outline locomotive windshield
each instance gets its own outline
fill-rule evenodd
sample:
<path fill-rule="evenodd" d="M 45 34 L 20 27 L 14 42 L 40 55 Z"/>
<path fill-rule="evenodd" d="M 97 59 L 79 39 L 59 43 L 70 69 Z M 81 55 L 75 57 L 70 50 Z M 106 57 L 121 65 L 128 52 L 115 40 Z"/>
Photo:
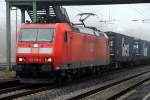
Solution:
<path fill-rule="evenodd" d="M 36 41 L 37 31 L 36 29 L 22 29 L 21 31 L 21 35 L 20 40 L 23 41 Z"/>
<path fill-rule="evenodd" d="M 20 41 L 24 41 L 29 42 L 29 41 L 36 42 L 43 42 L 41 41 L 45 42 L 49 42 L 53 41 L 53 39 L 54 31 L 56 30 L 52 29 L 23 29 L 22 28 L 21 33 Z"/>

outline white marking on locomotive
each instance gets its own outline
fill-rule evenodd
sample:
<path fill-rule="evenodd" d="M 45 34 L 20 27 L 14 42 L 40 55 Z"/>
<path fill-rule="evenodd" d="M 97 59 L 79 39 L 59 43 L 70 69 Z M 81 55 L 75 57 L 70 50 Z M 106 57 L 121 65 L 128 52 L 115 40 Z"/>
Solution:
<path fill-rule="evenodd" d="M 129 56 L 129 43 L 127 44 L 125 44 L 125 40 L 126 39 L 122 38 L 122 56 Z"/>

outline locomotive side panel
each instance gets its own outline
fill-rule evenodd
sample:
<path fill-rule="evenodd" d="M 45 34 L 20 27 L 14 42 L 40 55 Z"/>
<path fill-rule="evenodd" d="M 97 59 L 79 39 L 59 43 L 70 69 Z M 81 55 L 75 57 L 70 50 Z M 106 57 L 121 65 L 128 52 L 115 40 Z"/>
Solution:
<path fill-rule="evenodd" d="M 74 31 L 71 39 L 71 44 L 72 48 L 71 46 L 72 60 L 72 66 L 83 67 L 93 66 L 100 65 L 107 65 L 109 62 L 108 48 L 108 44 L 107 39 L 103 36 L 99 36 L 89 35 L 80 33 L 76 33 Z"/>
<path fill-rule="evenodd" d="M 95 56 L 98 61 L 97 60 L 98 65 L 108 65 L 110 62 L 109 63 L 110 59 L 109 50 L 108 39 L 106 37 L 102 36 L 101 36 L 98 41 L 98 44 L 96 49 L 95 47 L 96 53 L 96 55 Z"/>
<path fill-rule="evenodd" d="M 54 55 L 55 53 L 54 58 L 54 65 L 55 69 L 66 69 L 68 68 L 70 63 L 71 63 L 71 48 L 70 44 L 71 40 L 70 41 L 72 34 L 71 32 L 70 34 L 71 29 L 68 24 L 62 23 L 61 25 L 60 23 L 56 25 L 56 31 L 54 50 L 55 51 Z"/>

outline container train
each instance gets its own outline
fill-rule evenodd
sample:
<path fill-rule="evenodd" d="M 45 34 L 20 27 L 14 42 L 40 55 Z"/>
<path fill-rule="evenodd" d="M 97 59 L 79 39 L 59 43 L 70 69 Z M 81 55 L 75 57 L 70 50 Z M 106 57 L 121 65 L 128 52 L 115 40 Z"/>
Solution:
<path fill-rule="evenodd" d="M 104 32 L 108 35 L 109 39 L 107 40 L 109 40 L 110 54 L 109 52 L 111 64 L 115 64 L 116 68 L 117 67 L 121 65 L 126 65 L 130 64 L 131 65 L 148 64 L 150 61 L 150 42 L 148 41 L 139 39 L 132 37 L 117 33 L 113 32 Z"/>
<path fill-rule="evenodd" d="M 90 73 L 90 71 L 99 71 L 103 68 L 117 68 L 124 65 L 131 65 L 148 64 L 150 61 L 150 42 L 144 40 L 136 39 L 133 37 L 128 36 L 113 32 L 103 32 L 89 28 L 86 28 L 82 26 L 72 26 L 67 23 L 57 23 L 53 24 L 22 24 L 18 33 L 17 34 L 16 51 L 16 64 L 13 69 L 16 73 L 17 78 L 19 78 L 21 82 L 30 83 L 48 83 L 55 79 L 65 75 L 76 75 L 86 71 Z M 16 31 L 14 27 L 16 23 L 15 12 L 13 13 L 11 20 L 13 28 L 12 29 L 13 45 L 12 52 L 15 52 L 15 31 Z M 5 25 L 0 27 L 1 33 L 0 40 L 4 39 L 4 33 L 6 33 Z M 3 59 L 5 55 L 5 50 L 0 49 L 0 61 L 5 62 Z M 4 0 L 2 0 L 1 5 L 4 5 L 4 6 L 0 6 L 3 13 L 4 9 L 5 11 L 5 4 Z M 6 43 L 0 43 L 1 48 L 5 48 L 4 45 Z M 0 16 L 1 19 L 5 18 L 5 14 L 2 16 Z M 5 20 L 1 20 L 1 22 L 6 24 Z M 20 22 L 19 16 L 17 20 L 19 24 Z M 15 58 L 14 54 L 13 57 Z M 20 16 L 20 14 L 17 15 Z"/>
<path fill-rule="evenodd" d="M 142 63 L 145 64 L 149 63 L 150 57 L 150 43 L 147 41 L 139 40 L 132 37 L 112 32 L 103 32 L 93 27 L 86 26 L 84 22 L 88 17 L 95 14 L 87 13 L 78 14 L 82 17 L 80 17 L 81 24 L 71 24 L 66 12 L 62 7 L 57 7 L 56 6 L 57 10 L 52 6 L 47 7 L 54 12 L 58 12 L 53 17 L 53 13 L 51 13 L 45 9 L 45 13 L 37 13 L 37 21 L 35 22 L 22 23 L 19 32 L 17 33 L 16 52 L 16 64 L 13 69 L 16 73 L 17 78 L 19 78 L 21 82 L 30 83 L 46 83 L 68 77 L 77 76 L 81 74 L 88 73 L 100 72 L 104 68 L 110 69 L 119 67 L 123 65 L 133 65 L 133 64 L 137 65 Z M 43 12 L 44 7 L 43 9 L 38 11 Z M 32 12 L 31 10 L 27 12 Z M 86 17 L 82 16 L 85 15 Z M 59 13 L 62 12 L 62 14 Z"/>
<path fill-rule="evenodd" d="M 103 32 L 89 28 L 86 28 L 82 26 L 72 26 L 67 23 L 43 24 L 25 24 L 25 23 L 21 25 L 20 30 L 17 35 L 18 40 L 16 46 L 16 61 L 17 65 L 12 67 L 15 72 L 17 76 L 21 82 L 30 83 L 46 83 L 50 82 L 54 79 L 59 78 L 59 76 L 74 74 L 79 74 L 83 71 L 90 71 L 95 70 L 100 71 L 103 67 L 112 68 L 117 68 L 124 65 L 131 65 L 148 64 L 150 61 L 150 42 L 138 39 L 128 36 L 113 32 Z"/>

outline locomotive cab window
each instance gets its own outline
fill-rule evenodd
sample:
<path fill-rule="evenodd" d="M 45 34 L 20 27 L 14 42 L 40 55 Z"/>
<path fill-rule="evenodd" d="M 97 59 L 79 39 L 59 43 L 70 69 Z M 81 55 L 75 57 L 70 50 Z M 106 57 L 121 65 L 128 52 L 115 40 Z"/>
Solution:
<path fill-rule="evenodd" d="M 67 42 L 68 40 L 68 36 L 66 31 L 64 34 L 64 42 Z"/>
<path fill-rule="evenodd" d="M 29 41 L 34 41 L 32 42 L 36 41 L 37 31 L 36 29 L 22 29 L 21 32 L 20 41 L 24 41 L 28 42 Z"/>
<path fill-rule="evenodd" d="M 51 28 L 52 29 L 22 29 L 21 32 L 20 41 L 29 42 L 52 42 L 53 40 L 55 29 Z"/>
<path fill-rule="evenodd" d="M 42 41 L 48 42 L 52 42 L 53 41 L 54 29 L 39 29 L 38 32 L 37 41 L 40 42 L 44 42 Z"/>

